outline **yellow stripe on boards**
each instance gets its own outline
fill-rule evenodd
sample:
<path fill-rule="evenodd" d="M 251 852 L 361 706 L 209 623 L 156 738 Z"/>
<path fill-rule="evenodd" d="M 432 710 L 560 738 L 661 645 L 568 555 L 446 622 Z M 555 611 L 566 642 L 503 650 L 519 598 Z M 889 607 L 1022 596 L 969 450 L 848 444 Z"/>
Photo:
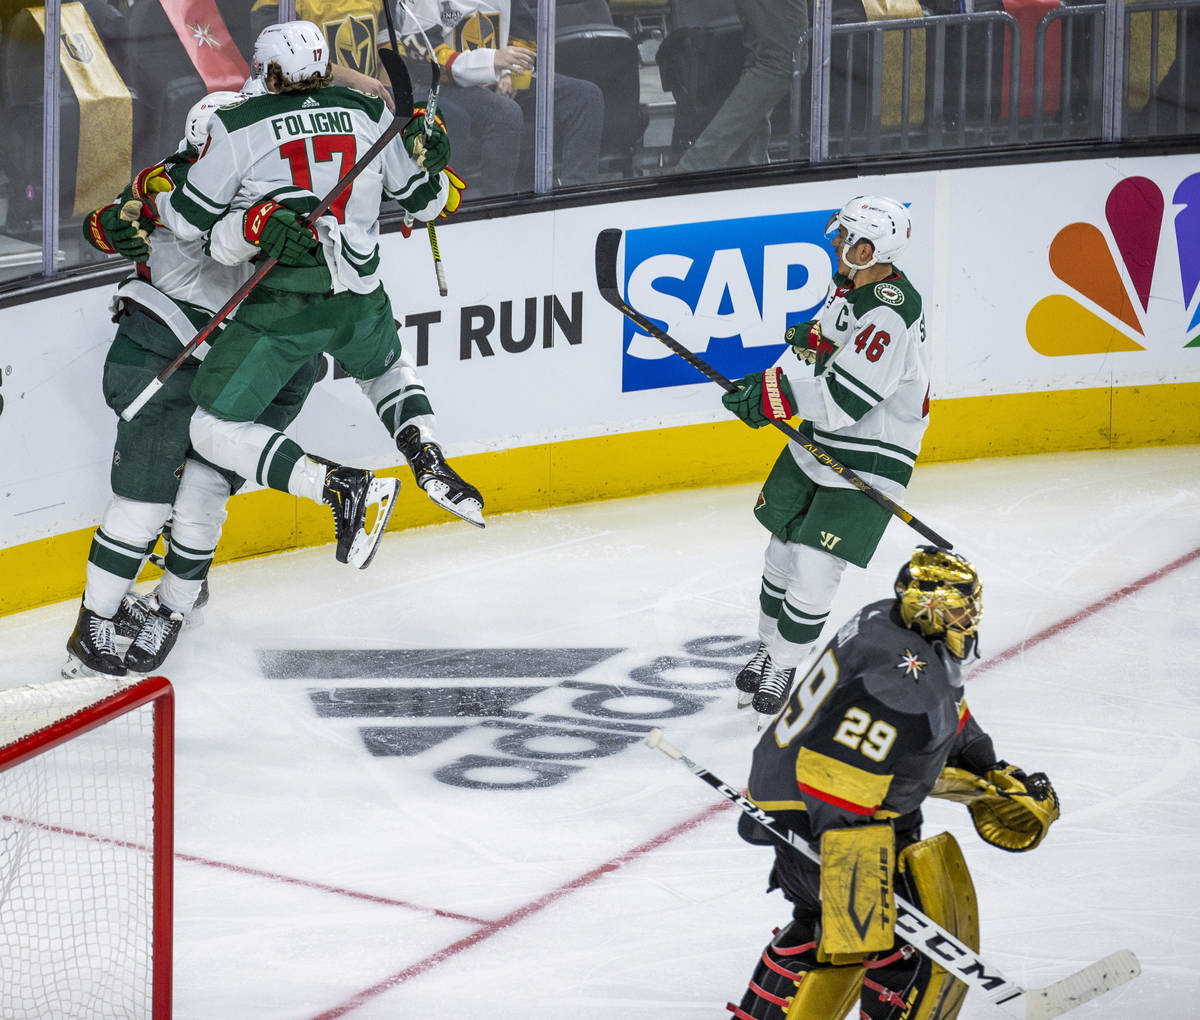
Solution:
<path fill-rule="evenodd" d="M 680 489 L 726 484 L 762 482 L 786 439 L 774 427 L 753 430 L 733 418 L 716 423 L 610 435 L 451 458 L 455 467 L 485 494 L 485 515 L 531 510 Z M 935 400 L 918 465 L 996 456 L 1200 443 L 1200 382 L 1137 387 L 1101 388 Z M 233 496 L 217 557 L 218 563 L 333 542 L 331 518 L 328 508 L 271 489 Z M 0 549 L 0 616 L 80 596 L 84 586 L 84 569 L 94 527 Z M 416 486 L 407 467 L 381 473 L 399 476 L 403 482 L 389 530 L 444 523 L 469 528 L 432 504 Z"/>

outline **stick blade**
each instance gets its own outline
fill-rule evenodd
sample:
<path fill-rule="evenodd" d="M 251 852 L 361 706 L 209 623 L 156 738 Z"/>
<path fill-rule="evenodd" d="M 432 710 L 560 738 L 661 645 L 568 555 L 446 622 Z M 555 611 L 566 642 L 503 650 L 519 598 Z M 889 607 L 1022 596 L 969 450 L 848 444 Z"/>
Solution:
<path fill-rule="evenodd" d="M 1140 963 L 1130 950 L 1120 950 L 1045 988 L 1029 990 L 1026 996 L 1026 1020 L 1049 1020 L 1092 1000 L 1135 978 L 1141 972 Z"/>
<path fill-rule="evenodd" d="M 617 257 L 623 234 L 622 230 L 615 228 L 604 228 L 597 236 L 595 248 L 595 264 L 597 284 L 602 296 L 611 303 L 615 295 L 619 300 L 620 294 L 617 278 Z"/>

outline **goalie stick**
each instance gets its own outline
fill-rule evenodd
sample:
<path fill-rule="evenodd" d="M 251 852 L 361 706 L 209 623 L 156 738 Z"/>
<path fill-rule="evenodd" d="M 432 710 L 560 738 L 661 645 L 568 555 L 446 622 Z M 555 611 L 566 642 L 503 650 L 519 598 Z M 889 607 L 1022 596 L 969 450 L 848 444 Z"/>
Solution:
<path fill-rule="evenodd" d="M 896 931 L 898 936 L 928 958 L 1018 1020 L 1050 1020 L 1100 996 L 1131 980 L 1140 973 L 1140 964 L 1130 950 L 1117 951 L 1059 981 L 1040 989 L 1024 989 L 995 969 L 975 951 L 897 894 L 894 898 L 897 910 Z M 681 764 L 758 823 L 774 837 L 819 865 L 820 855 L 795 833 L 773 826 L 774 818 L 716 776 L 684 755 L 679 749 L 666 740 L 662 730 L 655 728 L 645 737 L 646 746 L 658 749 Z"/>
<path fill-rule="evenodd" d="M 622 296 L 617 281 L 617 258 L 623 232 L 616 228 L 606 228 L 598 235 L 595 248 L 595 264 L 597 283 L 602 297 L 645 332 L 659 340 L 701 373 L 730 393 L 737 392 L 738 386 L 715 370 L 703 360 L 633 308 Z M 941 548 L 952 549 L 953 545 L 887 496 L 870 485 L 853 471 L 832 457 L 825 450 L 785 421 L 772 419 L 770 423 L 799 444 L 818 461 L 832 470 L 885 509 Z"/>
<path fill-rule="evenodd" d="M 278 259 L 267 257 L 251 277 L 247 279 L 177 355 L 146 386 L 119 415 L 124 421 L 131 421 L 134 417 L 198 347 L 214 333 L 216 329 L 277 263 Z M 392 121 L 360 159 L 342 176 L 334 187 L 304 219 L 304 225 L 312 226 L 333 204 L 395 137 L 411 117 L 412 97 L 410 85 L 407 105 L 400 106 L 400 97 L 396 96 L 397 112 Z"/>

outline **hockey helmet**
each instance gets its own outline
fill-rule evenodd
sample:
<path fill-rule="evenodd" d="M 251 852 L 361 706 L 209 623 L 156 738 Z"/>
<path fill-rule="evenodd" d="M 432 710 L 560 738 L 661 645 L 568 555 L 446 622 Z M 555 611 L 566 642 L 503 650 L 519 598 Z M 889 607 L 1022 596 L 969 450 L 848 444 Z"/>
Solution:
<path fill-rule="evenodd" d="M 846 246 L 851 247 L 862 241 L 870 241 L 874 247 L 872 258 L 867 262 L 853 267 L 857 269 L 866 268 L 879 262 L 891 263 L 902 253 L 911 236 L 911 220 L 907 209 L 900 203 L 890 198 L 878 196 L 857 196 L 830 217 L 825 230 L 825 236 L 832 239 L 840 226 L 846 229 Z"/>
<path fill-rule="evenodd" d="M 185 125 L 185 144 L 200 148 L 204 146 L 207 137 L 209 123 L 216 110 L 234 103 L 244 98 L 240 93 L 229 91 L 216 91 L 209 94 L 192 106 L 187 115 Z"/>
<path fill-rule="evenodd" d="M 942 641 L 955 659 L 964 660 L 976 651 L 978 625 L 982 614 L 982 585 L 976 569 L 962 556 L 934 546 L 920 546 L 900 569 L 894 584 L 898 610 L 904 625 L 932 640 Z"/>
<path fill-rule="evenodd" d="M 313 22 L 299 20 L 269 25 L 262 30 L 256 39 L 253 52 L 252 75 L 256 78 L 264 78 L 271 63 L 278 65 L 282 78 L 289 83 L 301 83 L 314 75 L 325 75 L 329 68 L 328 43 L 322 31 Z"/>

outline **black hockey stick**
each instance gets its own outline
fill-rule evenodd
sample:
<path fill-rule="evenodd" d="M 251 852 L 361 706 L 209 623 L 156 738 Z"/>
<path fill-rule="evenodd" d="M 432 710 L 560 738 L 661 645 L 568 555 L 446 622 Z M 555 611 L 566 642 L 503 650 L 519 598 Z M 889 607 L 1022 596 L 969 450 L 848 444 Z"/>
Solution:
<path fill-rule="evenodd" d="M 130 421 L 197 348 L 213 334 L 221 323 L 258 284 L 277 263 L 278 259 L 266 257 L 250 278 L 246 280 L 170 363 L 166 365 L 119 415 L 123 420 Z M 312 226 L 350 186 L 353 182 L 396 136 L 411 117 L 411 87 L 410 100 L 405 113 L 397 112 L 392 121 L 362 157 L 342 176 L 334 187 L 304 219 L 304 225 Z"/>
<path fill-rule="evenodd" d="M 1096 998 L 1131 980 L 1140 973 L 1140 965 L 1132 951 L 1120 950 L 1049 986 L 1026 990 L 997 971 L 979 954 L 900 896 L 894 895 L 897 910 L 896 933 L 900 938 L 975 991 L 1019 1020 L 1048 1020 Z M 655 728 L 645 737 L 645 743 L 677 761 L 758 823 L 774 837 L 819 865 L 820 855 L 795 833 L 773 826 L 774 818 L 716 776 L 690 759 L 665 739 L 662 730 Z"/>
<path fill-rule="evenodd" d="M 414 22 L 424 39 L 431 66 L 431 81 L 424 116 L 425 135 L 427 139 L 434 127 L 440 87 L 440 67 L 427 37 L 416 21 L 415 16 L 404 4 L 406 13 Z M 396 34 L 390 0 L 384 0 L 384 11 L 391 50 L 380 50 L 380 60 L 393 83 L 399 73 L 403 71 L 403 77 L 409 80 L 410 110 L 412 90 L 408 73 L 399 54 Z M 447 296 L 448 290 L 435 227 L 431 220 L 426 223 L 440 296 Z M 412 216 L 405 214 L 406 225 L 411 225 Z"/>
<path fill-rule="evenodd" d="M 608 228 L 601 231 L 596 240 L 595 265 L 598 288 L 605 299 L 645 332 L 659 340 L 701 373 L 730 393 L 736 392 L 739 386 L 726 378 L 691 351 L 634 309 L 622 296 L 617 281 L 617 258 L 623 232 L 615 228 Z M 800 445 L 816 459 L 912 528 L 941 548 L 952 549 L 953 545 L 887 496 L 870 485 L 853 471 L 832 457 L 821 447 L 784 421 L 772 420 L 771 424 Z"/>

